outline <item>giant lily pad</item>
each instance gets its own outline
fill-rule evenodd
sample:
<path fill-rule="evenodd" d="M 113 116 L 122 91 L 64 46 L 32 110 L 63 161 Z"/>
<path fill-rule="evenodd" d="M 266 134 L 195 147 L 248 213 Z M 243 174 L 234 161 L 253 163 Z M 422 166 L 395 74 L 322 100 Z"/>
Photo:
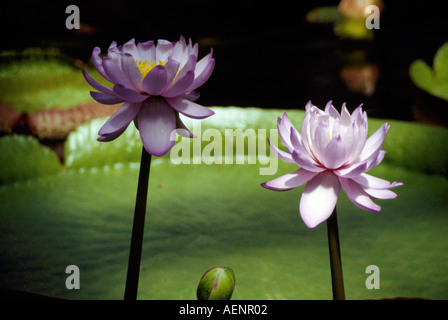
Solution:
<path fill-rule="evenodd" d="M 443 99 L 448 100 L 448 42 L 440 47 L 436 53 L 433 60 L 433 66 L 432 68 L 424 61 L 420 59 L 414 61 L 411 65 L 409 71 L 411 79 L 416 86 L 428 93 Z"/>
<path fill-rule="evenodd" d="M 92 119 L 110 116 L 119 106 L 105 106 L 93 101 L 89 93 L 92 88 L 85 80 L 79 67 L 75 65 L 75 62 L 64 56 L 56 49 L 27 49 L 22 52 L 8 51 L 0 52 L 0 115 L 6 119 L 0 119 L 0 132 L 18 132 L 28 131 L 39 139 L 62 140 L 79 125 Z M 95 69 L 85 65 L 91 75 L 100 81 L 105 82 Z M 25 114 L 22 123 L 18 121 L 21 114 Z M 15 125 L 19 125 L 19 130 L 15 130 Z M 21 126 L 26 127 L 25 131 Z"/>
<path fill-rule="evenodd" d="M 38 177 L 55 174 L 60 172 L 60 165 L 59 160 L 55 153 L 46 147 L 42 146 L 37 139 L 30 136 L 13 135 L 9 135 L 0 138 L 0 185 L 23 181 Z"/>
<path fill-rule="evenodd" d="M 0 93 L 2 101 L 7 104 L 22 112 L 30 113 L 52 108 L 67 109 L 91 101 L 89 94 L 89 86 L 85 81 L 79 69 L 72 64 L 68 63 L 66 59 L 55 49 L 28 49 L 21 52 L 0 52 L 0 58 L 3 63 L 0 69 Z"/>
<path fill-rule="evenodd" d="M 331 299 L 331 282 L 325 224 L 309 230 L 300 219 L 298 205 L 303 187 L 285 192 L 275 192 L 261 188 L 260 183 L 296 169 L 293 165 L 279 161 L 277 173 L 271 176 L 260 175 L 260 169 L 269 165 L 257 158 L 256 164 L 238 163 L 207 164 L 203 161 L 175 165 L 168 155 L 152 162 L 148 203 L 138 299 L 195 299 L 196 288 L 200 278 L 207 269 L 216 265 L 225 265 L 233 268 L 237 281 L 232 299 Z M 141 145 L 132 123 L 125 135 L 113 142 L 98 143 L 96 133 L 104 120 L 96 120 L 79 128 L 69 136 L 66 144 L 65 165 L 54 174 L 48 174 L 21 182 L 3 184 L 0 190 L 0 280 L 0 287 L 71 299 L 123 299 Z M 347 299 L 387 298 L 400 296 L 447 299 L 448 263 L 446 254 L 448 225 L 448 181 L 446 177 L 448 157 L 444 142 L 448 140 L 448 130 L 389 120 L 391 127 L 384 149 L 388 150 L 384 163 L 373 170 L 372 174 L 394 181 L 404 181 L 404 186 L 397 189 L 398 199 L 377 202 L 383 207 L 380 214 L 369 213 L 356 208 L 342 192 L 338 205 L 342 257 Z M 285 110 L 270 110 L 230 108 L 214 108 L 216 115 L 201 122 L 201 131 L 216 128 L 225 135 L 225 129 L 258 129 L 275 129 L 277 119 Z M 80 272 L 80 289 L 68 290 L 65 285 L 68 265 L 78 265 Z M 380 268 L 380 289 L 366 289 L 366 270 L 370 264 Z M 303 116 L 303 111 L 286 111 L 298 127 Z M 33 160 L 20 160 L 10 153 L 10 161 L 19 161 L 24 170 Z M 383 121 L 371 119 L 368 126 L 372 133 Z M 213 141 L 201 138 L 201 151 Z M 193 120 L 186 125 L 192 129 Z"/>

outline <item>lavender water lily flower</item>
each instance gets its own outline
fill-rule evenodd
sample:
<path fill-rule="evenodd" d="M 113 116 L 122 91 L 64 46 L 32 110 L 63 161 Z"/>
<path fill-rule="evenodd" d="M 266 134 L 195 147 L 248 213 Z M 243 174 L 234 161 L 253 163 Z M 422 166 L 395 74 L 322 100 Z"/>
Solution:
<path fill-rule="evenodd" d="M 121 135 L 133 120 L 139 130 L 141 139 L 146 150 L 152 155 L 161 156 L 167 153 L 175 143 L 174 139 L 170 139 L 171 133 L 177 128 L 184 128 L 189 135 L 193 136 L 185 127 L 179 117 L 179 113 L 191 118 L 201 119 L 214 115 L 213 111 L 194 102 L 200 95 L 194 90 L 207 81 L 213 71 L 215 62 L 212 56 L 212 51 L 198 62 L 198 44 L 192 45 L 191 39 L 188 44 L 182 36 L 179 41 L 174 43 L 164 40 L 158 40 L 156 45 L 153 41 L 136 44 L 134 38 L 120 47 L 115 41 L 111 43 L 106 57 L 100 58 L 101 49 L 96 46 L 93 51 L 92 60 L 94 66 L 101 76 L 113 84 L 112 88 L 96 81 L 83 69 L 83 74 L 89 84 L 99 92 L 91 92 L 91 96 L 100 103 L 107 104 L 123 103 L 121 107 L 110 117 L 99 131 L 99 141 L 112 141 Z"/>
<path fill-rule="evenodd" d="M 335 208 L 341 187 L 353 203 L 362 209 L 379 213 L 381 207 L 373 202 L 371 198 L 382 199 L 394 199 L 397 195 L 389 189 L 403 185 L 398 182 L 390 182 L 365 173 L 380 163 L 387 152 L 381 149 L 390 126 L 386 122 L 372 136 L 367 139 L 367 116 L 360 105 L 351 115 L 344 104 L 340 114 L 329 101 L 324 112 L 309 102 L 306 107 L 306 112 L 301 127 L 301 135 L 294 127 L 286 113 L 278 121 L 279 134 L 283 143 L 287 147 L 285 152 L 271 144 L 271 148 L 281 160 L 301 166 L 298 170 L 262 184 L 265 188 L 273 190 L 288 190 L 306 183 L 300 202 L 300 213 L 303 220 L 309 228 L 313 228 L 329 218 Z"/>

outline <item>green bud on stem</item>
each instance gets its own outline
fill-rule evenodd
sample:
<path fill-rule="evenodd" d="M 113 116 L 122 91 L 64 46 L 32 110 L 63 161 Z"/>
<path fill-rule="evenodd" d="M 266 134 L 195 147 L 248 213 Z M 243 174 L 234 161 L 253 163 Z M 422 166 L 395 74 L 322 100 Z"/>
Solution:
<path fill-rule="evenodd" d="M 235 286 L 235 277 L 234 273 L 232 269 L 228 267 L 216 266 L 206 271 L 200 280 L 197 290 L 197 296 L 198 300 L 230 300 Z"/>

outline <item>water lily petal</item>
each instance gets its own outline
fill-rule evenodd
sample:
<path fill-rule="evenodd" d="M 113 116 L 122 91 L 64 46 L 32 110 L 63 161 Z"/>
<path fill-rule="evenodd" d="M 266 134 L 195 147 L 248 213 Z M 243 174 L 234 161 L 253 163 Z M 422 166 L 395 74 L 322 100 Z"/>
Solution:
<path fill-rule="evenodd" d="M 404 185 L 400 182 L 394 182 L 392 183 L 386 180 L 376 177 L 370 175 L 366 173 L 364 173 L 360 175 L 351 179 L 355 180 L 354 181 L 365 187 L 376 189 L 389 189 Z"/>
<path fill-rule="evenodd" d="M 196 138 L 196 136 L 188 129 L 180 118 L 179 113 L 177 113 L 176 116 L 176 133 L 183 137 L 190 138 Z"/>
<path fill-rule="evenodd" d="M 301 136 L 300 134 L 295 127 L 292 126 L 291 128 L 290 135 L 290 139 L 292 146 L 294 149 L 299 151 L 300 152 L 306 152 L 305 148 L 303 147 L 302 142 Z"/>
<path fill-rule="evenodd" d="M 188 50 L 188 55 L 193 55 L 197 57 L 198 56 L 198 52 L 199 48 L 198 49 L 198 45 L 196 42 L 193 46 L 192 43 L 191 38 L 189 39 L 188 48 L 187 46 Z"/>
<path fill-rule="evenodd" d="M 114 96 L 100 92 L 90 91 L 90 95 L 93 96 L 91 97 L 100 103 L 104 104 L 109 105 L 117 104 L 123 102 L 123 100 L 115 96 Z"/>
<path fill-rule="evenodd" d="M 352 179 L 340 178 L 339 179 L 342 187 L 348 197 L 355 205 L 364 210 L 375 212 L 381 212 L 381 207 L 373 202 L 368 195 L 361 186 L 361 185 Z"/>
<path fill-rule="evenodd" d="M 206 118 L 214 114 L 214 111 L 206 107 L 200 105 L 188 100 L 178 97 L 173 98 L 166 98 L 166 101 L 170 104 L 172 108 L 186 116 L 196 119 L 201 119 Z"/>
<path fill-rule="evenodd" d="M 188 58 L 188 53 L 187 46 L 185 40 L 186 39 L 182 36 L 181 36 L 179 41 L 178 41 L 174 44 L 173 51 L 171 57 L 171 59 L 173 59 L 178 62 L 183 62 L 187 60 Z"/>
<path fill-rule="evenodd" d="M 174 83 L 173 86 L 163 93 L 162 96 L 169 98 L 175 97 L 190 91 L 188 89 L 193 81 L 194 79 L 194 72 L 191 70 L 186 73 L 184 77 L 180 78 L 181 79 L 177 78 Z"/>
<path fill-rule="evenodd" d="M 98 47 L 96 47 L 93 49 L 92 56 L 92 63 L 95 68 L 106 80 L 111 81 L 104 70 L 102 63 L 102 58 L 100 57 L 101 51 L 102 50 Z"/>
<path fill-rule="evenodd" d="M 135 91 L 131 89 L 125 87 L 119 84 L 118 84 L 114 87 L 113 91 L 116 96 L 128 102 L 137 103 L 141 102 L 148 98 L 148 96 Z"/>
<path fill-rule="evenodd" d="M 137 48 L 140 54 L 141 60 L 139 61 L 155 61 L 156 59 L 156 49 L 154 43 L 154 41 L 148 41 L 146 42 L 137 44 Z"/>
<path fill-rule="evenodd" d="M 84 77 L 89 84 L 95 89 L 101 92 L 105 93 L 109 95 L 113 95 L 113 89 L 107 86 L 96 81 L 88 72 L 83 69 L 82 72 Z"/>
<path fill-rule="evenodd" d="M 326 146 L 330 143 L 331 139 L 331 134 L 329 125 L 326 121 L 322 121 L 318 123 L 318 124 L 315 130 L 314 136 L 312 136 L 311 150 L 313 155 L 322 163 L 324 163 L 325 154 Z M 312 128 L 309 129 L 313 130 Z"/>
<path fill-rule="evenodd" d="M 349 161 L 359 161 L 359 158 L 364 147 L 366 142 L 368 128 L 367 124 L 367 120 L 365 112 L 363 114 L 361 106 L 353 112 L 351 117 L 354 124 L 353 133 L 354 141 L 352 142 L 352 146 L 349 151 L 350 156 Z"/>
<path fill-rule="evenodd" d="M 383 150 L 379 150 L 381 151 L 376 152 L 376 154 L 372 155 L 366 162 L 367 167 L 366 170 L 367 171 L 381 163 L 384 157 L 387 152 Z"/>
<path fill-rule="evenodd" d="M 296 163 L 291 154 L 280 149 L 272 143 L 271 142 L 269 138 L 268 141 L 271 149 L 276 155 L 281 160 L 286 162 L 295 164 Z"/>
<path fill-rule="evenodd" d="M 209 53 L 200 60 L 198 62 L 196 66 L 196 76 L 198 76 L 205 71 L 207 67 L 208 67 L 212 60 L 214 60 L 212 56 L 213 56 L 213 49 L 211 49 Z"/>
<path fill-rule="evenodd" d="M 101 137 L 97 138 L 97 141 L 104 142 L 109 142 L 114 140 L 120 136 L 127 128 L 129 126 L 125 126 L 123 129 L 111 134 L 107 135 L 99 136 Z"/>
<path fill-rule="evenodd" d="M 311 111 L 313 107 L 311 103 L 309 102 L 306 106 L 307 113 L 306 111 L 305 115 L 303 121 L 302 120 L 301 131 L 300 129 L 302 140 L 302 144 L 306 150 L 309 154 L 312 154 L 311 147 L 311 141 L 310 128 L 309 124 L 311 116 Z"/>
<path fill-rule="evenodd" d="M 132 85 L 132 89 L 138 90 L 142 90 L 142 75 L 140 69 L 139 69 L 135 60 L 134 56 L 133 56 L 129 54 L 123 54 L 122 57 L 122 68 L 124 73 L 129 80 L 129 81 Z"/>
<path fill-rule="evenodd" d="M 108 49 L 109 50 L 113 49 L 117 49 L 117 43 L 114 39 L 114 41 L 112 41 Z"/>
<path fill-rule="evenodd" d="M 177 75 L 177 78 L 183 78 L 188 71 L 192 71 L 194 72 L 197 61 L 197 56 L 193 55 L 190 55 L 183 65 L 181 63 L 180 66 L 181 69 L 180 69 Z"/>
<path fill-rule="evenodd" d="M 138 116 L 138 125 L 141 139 L 145 148 L 149 154 L 157 156 L 162 156 L 170 151 L 175 142 L 170 139 L 171 134 L 176 128 L 176 117 L 174 109 L 162 98 L 156 97 L 152 97 L 144 102 Z"/>
<path fill-rule="evenodd" d="M 134 61 L 138 60 L 142 60 L 141 56 L 136 44 L 135 43 L 135 39 L 131 39 L 131 40 L 124 44 L 123 45 L 122 49 L 124 54 L 127 55 L 129 55 L 134 58 L 133 59 Z"/>
<path fill-rule="evenodd" d="M 327 219 L 332 213 L 336 205 L 336 204 L 340 190 L 340 184 L 337 176 L 329 171 L 325 171 L 318 174 L 306 184 L 305 188 L 300 201 L 300 213 L 303 220 L 307 227 L 311 228 L 315 227 Z"/>
<path fill-rule="evenodd" d="M 155 58 L 157 62 L 160 61 L 164 61 L 164 63 L 171 54 L 174 46 L 173 43 L 170 42 L 166 40 L 161 39 L 157 41 L 156 52 L 156 56 Z"/>
<path fill-rule="evenodd" d="M 332 169 L 336 169 L 340 167 L 346 160 L 346 149 L 344 143 L 340 136 L 335 137 L 329 142 L 324 151 L 323 159 L 323 163 L 327 168 Z"/>
<path fill-rule="evenodd" d="M 166 80 L 167 86 L 164 88 L 167 89 L 173 84 L 177 76 L 178 71 L 180 67 L 180 63 L 170 58 L 169 57 L 165 65 L 164 66 L 166 71 L 167 77 L 167 82 Z"/>
<path fill-rule="evenodd" d="M 315 164 L 315 163 L 310 157 L 307 153 L 298 152 L 297 150 L 293 150 L 292 155 L 292 157 L 296 164 L 305 169 L 309 171 L 316 172 L 321 172 L 327 169 L 323 167 Z"/>
<path fill-rule="evenodd" d="M 200 93 L 196 91 L 192 91 L 187 93 L 186 93 L 179 96 L 179 97 L 190 100 L 190 101 L 194 101 L 198 99 L 200 97 Z"/>
<path fill-rule="evenodd" d="M 346 103 L 345 102 L 342 104 L 341 117 L 341 124 L 345 126 L 349 126 L 352 122 L 352 120 L 349 112 L 346 107 Z"/>
<path fill-rule="evenodd" d="M 361 161 L 368 159 L 381 149 L 384 143 L 385 138 L 387 133 L 390 128 L 390 126 L 386 123 L 385 123 L 371 136 L 367 139 L 361 154 Z"/>
<path fill-rule="evenodd" d="M 125 102 L 105 123 L 99 131 L 98 134 L 101 135 L 109 135 L 117 132 L 122 130 L 122 129 L 127 127 L 132 120 L 137 116 L 141 108 L 141 103 L 133 103 Z"/>
<path fill-rule="evenodd" d="M 352 178 L 360 175 L 368 170 L 368 167 L 366 162 L 362 162 L 364 163 L 357 163 L 353 165 L 349 165 L 339 169 L 332 171 L 339 176 L 346 178 Z"/>
<path fill-rule="evenodd" d="M 289 190 L 297 187 L 307 182 L 315 177 L 319 173 L 311 172 L 301 168 L 298 170 L 279 177 L 273 180 L 261 184 L 263 187 L 272 190 L 280 191 Z"/>
<path fill-rule="evenodd" d="M 282 118 L 278 117 L 277 120 L 277 126 L 280 138 L 282 142 L 285 146 L 287 150 L 291 153 L 294 149 L 291 142 L 291 136 L 290 127 L 285 124 L 285 122 L 287 123 L 289 119 L 286 113 L 285 112 Z"/>
<path fill-rule="evenodd" d="M 149 71 L 145 78 L 143 80 L 143 90 L 150 95 L 160 95 L 167 86 L 167 73 L 165 67 L 161 65 L 156 65 L 153 69 Z"/>
<path fill-rule="evenodd" d="M 196 65 L 194 80 L 188 89 L 188 91 L 191 91 L 196 89 L 205 83 L 210 77 L 214 69 L 215 64 L 215 60 L 211 57 L 211 53 L 199 61 Z"/>
<path fill-rule="evenodd" d="M 333 120 L 337 120 L 341 118 L 340 117 L 339 113 L 332 104 L 332 100 L 331 100 L 326 104 L 325 111 L 325 112 L 329 114 L 329 115 Z"/>
<path fill-rule="evenodd" d="M 366 193 L 370 196 L 374 198 L 381 199 L 394 199 L 397 197 L 396 193 L 393 192 L 387 189 L 379 189 L 363 188 Z"/>
<path fill-rule="evenodd" d="M 353 154 L 354 150 L 356 147 L 358 137 L 356 135 L 356 130 L 355 123 L 351 123 L 346 126 L 345 125 L 345 130 L 342 130 L 341 134 L 342 140 L 343 140 L 346 147 L 346 149 L 348 160 L 356 158 L 359 154 Z M 344 117 L 344 112 L 343 115 Z"/>
<path fill-rule="evenodd" d="M 119 54 L 118 56 L 120 67 L 117 63 L 117 61 L 108 56 L 103 58 L 102 63 L 104 69 L 111 82 L 116 85 L 116 84 L 120 84 L 127 87 L 131 87 L 132 85 L 126 76 L 121 68 L 121 57 Z"/>

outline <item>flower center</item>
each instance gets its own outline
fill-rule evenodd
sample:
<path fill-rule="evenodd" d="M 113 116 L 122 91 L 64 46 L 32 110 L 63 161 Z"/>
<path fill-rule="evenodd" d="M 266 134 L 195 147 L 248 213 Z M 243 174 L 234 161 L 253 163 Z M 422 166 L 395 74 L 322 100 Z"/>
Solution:
<path fill-rule="evenodd" d="M 139 69 L 142 75 L 142 78 L 145 78 L 148 73 L 156 66 L 158 65 L 162 65 L 162 66 L 166 64 L 166 62 L 159 60 L 158 63 L 152 59 L 149 63 L 148 60 L 144 60 L 143 63 L 141 60 L 137 60 L 136 62 Z"/>

